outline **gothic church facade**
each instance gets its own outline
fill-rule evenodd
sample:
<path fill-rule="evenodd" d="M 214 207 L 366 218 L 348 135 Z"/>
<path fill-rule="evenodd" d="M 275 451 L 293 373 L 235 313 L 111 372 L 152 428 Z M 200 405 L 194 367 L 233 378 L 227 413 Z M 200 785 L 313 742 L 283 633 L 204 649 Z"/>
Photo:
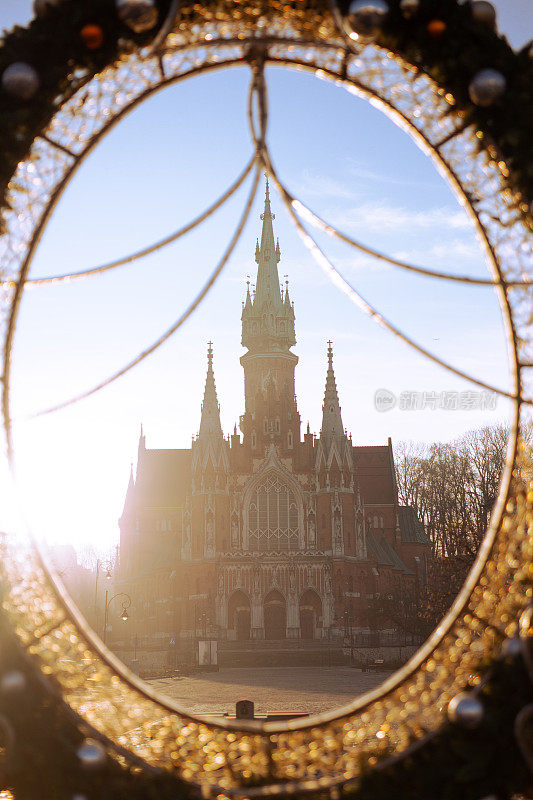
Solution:
<path fill-rule="evenodd" d="M 261 238 L 256 247 L 257 276 L 255 294 L 248 289 L 242 311 L 242 343 L 246 350 L 240 361 L 244 371 L 244 413 L 240 419 L 240 431 L 226 438 L 223 434 L 214 376 L 212 346 L 208 347 L 207 372 L 199 432 L 188 450 L 149 450 L 141 430 L 136 473 L 131 475 L 120 525 L 120 586 L 132 596 L 132 633 L 139 647 L 184 649 L 198 638 L 215 638 L 220 641 L 341 639 L 346 633 L 371 629 L 370 608 L 380 595 L 403 605 L 415 596 L 426 577 L 430 547 L 412 509 L 399 506 L 391 444 L 357 447 L 344 429 L 334 371 L 332 345 L 328 343 L 322 423 L 318 437 L 308 430 L 302 435 L 295 388 L 295 316 L 287 285 L 280 290 L 278 271 L 280 248 L 275 238 L 267 183 Z"/>

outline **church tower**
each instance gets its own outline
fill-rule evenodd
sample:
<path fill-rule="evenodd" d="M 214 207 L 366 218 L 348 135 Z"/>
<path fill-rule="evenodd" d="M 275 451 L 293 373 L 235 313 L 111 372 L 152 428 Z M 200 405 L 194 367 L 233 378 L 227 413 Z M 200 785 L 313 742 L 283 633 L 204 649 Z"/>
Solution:
<path fill-rule="evenodd" d="M 275 217 L 271 210 L 268 177 L 267 179 L 264 212 L 261 216 L 262 224 L 261 242 L 257 241 L 255 257 L 258 267 L 255 293 L 251 294 L 249 284 L 242 312 L 242 344 L 248 351 L 239 359 L 244 369 L 245 389 L 245 412 L 241 419 L 241 429 L 244 435 L 244 443 L 260 457 L 264 457 L 265 447 L 274 442 L 282 454 L 290 456 L 300 439 L 300 421 L 295 398 L 295 382 L 294 373 L 298 358 L 290 349 L 296 344 L 294 308 L 291 304 L 287 282 L 284 289 L 280 288 L 278 265 L 281 257 L 279 242 L 274 242 L 273 221 Z"/>

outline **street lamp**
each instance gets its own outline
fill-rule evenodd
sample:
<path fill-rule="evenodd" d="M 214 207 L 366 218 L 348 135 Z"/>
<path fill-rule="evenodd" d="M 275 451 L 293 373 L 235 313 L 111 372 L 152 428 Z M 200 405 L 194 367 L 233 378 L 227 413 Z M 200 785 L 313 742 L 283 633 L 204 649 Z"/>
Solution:
<path fill-rule="evenodd" d="M 96 563 L 95 593 L 94 605 L 95 611 L 95 630 L 98 631 L 98 582 L 101 570 L 105 568 L 105 580 L 108 581 L 112 579 L 109 562 L 103 562 L 98 559 Z"/>
<path fill-rule="evenodd" d="M 106 590 L 105 601 L 105 610 L 104 621 L 103 640 L 104 644 L 106 643 L 107 633 L 108 612 L 111 602 L 118 597 L 123 597 L 126 599 L 122 601 L 122 611 L 120 615 L 120 619 L 125 622 L 129 619 L 128 611 L 127 610 L 131 605 L 131 598 L 127 593 L 123 592 L 117 593 L 108 599 L 108 590 Z"/>

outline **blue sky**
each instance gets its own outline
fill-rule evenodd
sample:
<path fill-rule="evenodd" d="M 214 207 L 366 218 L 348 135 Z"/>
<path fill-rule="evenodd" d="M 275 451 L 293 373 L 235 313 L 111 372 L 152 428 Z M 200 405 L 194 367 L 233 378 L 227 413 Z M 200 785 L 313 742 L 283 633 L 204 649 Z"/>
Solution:
<path fill-rule="evenodd" d="M 243 409 L 240 333 L 240 311 L 247 273 L 253 275 L 255 238 L 259 232 L 264 189 L 262 185 L 249 224 L 224 275 L 190 322 L 152 357 L 108 389 L 67 410 L 28 423 L 25 415 L 81 392 L 121 366 L 169 327 L 198 289 L 229 241 L 249 188 L 249 182 L 208 224 L 157 254 L 101 278 L 28 292 L 22 305 L 14 356 L 14 403 L 19 467 L 35 529 L 46 538 L 106 548 L 114 544 L 130 464 L 135 458 L 140 421 L 144 423 L 148 447 L 187 447 L 198 427 L 205 372 L 206 342 L 214 341 L 215 373 L 224 429 L 229 434 Z M 126 118 L 85 161 L 64 194 L 43 237 L 32 266 L 33 276 L 73 271 L 110 260 L 168 234 L 209 205 L 239 173 L 251 153 L 245 103 L 249 73 L 243 68 L 196 78 L 155 95 Z M 319 213 L 359 239 L 384 251 L 436 269 L 485 275 L 484 260 L 469 223 L 446 184 L 411 140 L 373 107 L 306 73 L 268 69 L 271 105 L 269 139 L 276 166 L 289 188 Z M 494 412 L 375 411 L 373 399 L 376 389 L 425 391 L 466 390 L 469 386 L 421 358 L 365 318 L 325 278 L 302 245 L 274 192 L 272 202 L 282 253 L 279 278 L 288 273 L 297 326 L 297 392 L 302 422 L 319 431 L 325 374 L 326 339 L 332 338 L 344 422 L 357 444 L 380 443 L 392 439 L 447 440 L 470 428 L 504 418 L 509 411 L 501 400 Z M 487 288 L 467 288 L 412 276 L 362 257 L 349 248 L 319 237 L 335 264 L 392 321 L 437 354 L 490 383 L 508 388 L 507 358 L 500 313 L 495 296 Z M 497 2 L 501 27 L 516 46 L 522 45 L 533 17 L 531 5 L 521 0 Z M 0 27 L 27 20 L 29 3 L 4 1 L 0 13 Z"/>

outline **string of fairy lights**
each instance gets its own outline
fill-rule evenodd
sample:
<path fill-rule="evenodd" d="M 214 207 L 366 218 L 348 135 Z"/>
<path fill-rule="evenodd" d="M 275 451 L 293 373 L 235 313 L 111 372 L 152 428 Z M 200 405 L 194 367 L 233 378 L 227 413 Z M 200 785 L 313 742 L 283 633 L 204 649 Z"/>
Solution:
<path fill-rule="evenodd" d="M 247 221 L 250 207 L 254 200 L 257 186 L 257 170 L 264 169 L 276 185 L 291 220 L 306 247 L 331 281 L 365 314 L 417 352 L 440 367 L 477 386 L 504 397 L 516 400 L 517 395 L 480 380 L 447 362 L 413 340 L 382 315 L 379 310 L 365 300 L 361 294 L 338 270 L 302 224 L 302 220 L 362 253 L 408 272 L 445 281 L 492 288 L 499 286 L 528 289 L 533 285 L 533 280 L 526 278 L 504 281 L 501 275 L 495 279 L 456 274 L 433 270 L 398 259 L 354 239 L 323 219 L 289 191 L 276 172 L 267 143 L 268 105 L 264 54 L 259 53 L 252 68 L 248 105 L 249 127 L 255 151 L 239 175 L 223 194 L 194 219 L 156 242 L 112 261 L 79 271 L 37 278 L 26 278 L 24 285 L 29 288 L 45 287 L 98 276 L 135 262 L 170 245 L 208 220 L 238 191 L 256 165 L 256 177 L 244 211 L 228 247 L 198 294 L 168 329 L 146 348 L 119 369 L 89 389 L 50 407 L 38 411 L 32 416 L 39 417 L 58 411 L 89 397 L 117 380 L 143 361 L 179 330 L 183 324 L 198 307 L 213 286 L 231 257 Z M 12 285 L 11 281 L 5 281 L 4 285 Z"/>

